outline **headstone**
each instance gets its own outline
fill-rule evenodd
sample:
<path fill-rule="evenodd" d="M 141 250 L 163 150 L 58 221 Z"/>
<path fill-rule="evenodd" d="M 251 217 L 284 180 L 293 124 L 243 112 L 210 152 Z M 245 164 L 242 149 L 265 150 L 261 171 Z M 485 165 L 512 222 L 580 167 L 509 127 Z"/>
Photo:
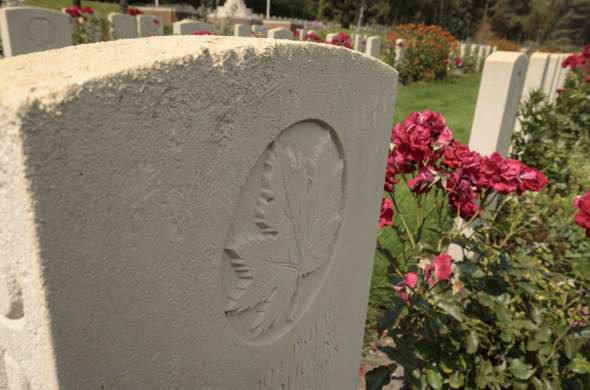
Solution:
<path fill-rule="evenodd" d="M 468 48 L 469 50 L 468 44 L 462 43 L 460 46 L 460 48 L 459 55 L 462 59 L 466 57 L 469 53 Z"/>
<path fill-rule="evenodd" d="M 565 83 L 568 73 L 568 69 L 561 66 L 562 63 L 569 54 L 562 54 L 558 57 L 559 59 L 557 73 L 555 77 L 555 83 L 552 89 L 551 94 L 551 101 L 555 101 L 558 95 L 559 95 L 558 91 L 564 87 Z"/>
<path fill-rule="evenodd" d="M 485 45 L 477 45 L 477 50 L 478 66 L 478 70 L 483 70 L 485 62 L 486 62 L 486 50 Z"/>
<path fill-rule="evenodd" d="M 109 13 L 108 17 L 111 27 L 111 39 L 128 39 L 137 38 L 138 31 L 137 26 L 137 20 L 135 16 L 128 15 L 120 13 Z"/>
<path fill-rule="evenodd" d="M 367 39 L 366 49 L 366 53 L 367 55 L 372 57 L 379 58 L 381 54 L 381 38 L 378 36 L 372 36 Z"/>
<path fill-rule="evenodd" d="M 178 35 L 191 35 L 196 32 L 205 31 L 212 32 L 212 27 L 207 23 L 202 22 L 194 20 L 186 19 L 181 21 L 173 23 L 173 34 Z"/>
<path fill-rule="evenodd" d="M 357 51 L 364 52 L 365 50 L 365 43 L 362 35 L 361 34 L 357 34 L 354 36 L 353 43 L 353 49 Z"/>
<path fill-rule="evenodd" d="M 395 45 L 395 63 L 396 65 L 400 64 L 403 60 L 405 55 L 406 45 L 406 44 L 405 40 L 400 38 L 396 40 Z"/>
<path fill-rule="evenodd" d="M 308 31 L 306 28 L 302 28 L 298 30 L 299 34 L 299 36 L 298 36 L 300 41 L 304 41 Z"/>
<path fill-rule="evenodd" d="M 266 26 L 262 25 L 252 25 L 251 30 L 251 31 L 254 35 L 258 37 L 262 37 L 266 38 L 267 37 L 268 29 Z"/>
<path fill-rule="evenodd" d="M 163 31 L 164 23 L 163 18 L 159 16 L 147 15 L 137 15 L 137 25 L 138 37 L 144 37 L 159 36 L 163 35 Z"/>
<path fill-rule="evenodd" d="M 235 24 L 234 27 L 234 36 L 248 37 L 251 36 L 250 30 L 249 26 L 242 24 Z"/>
<path fill-rule="evenodd" d="M 60 48 L 72 45 L 72 30 L 70 17 L 60 12 L 42 8 L 30 7 L 16 7 L 12 8 L 0 8 L 0 34 L 3 46 L 4 56 L 7 57 L 47 50 Z"/>
<path fill-rule="evenodd" d="M 498 51 L 490 56 L 485 63 L 476 106 L 469 144 L 470 148 L 484 155 L 488 155 L 495 151 L 505 156 L 509 150 L 512 133 L 514 128 L 527 67 L 527 57 L 523 53 Z"/>
<path fill-rule="evenodd" d="M 556 53 L 553 54 L 550 54 L 549 60 L 547 68 L 547 72 L 545 80 L 544 79 L 543 90 L 544 94 L 550 99 L 555 88 L 557 76 L 561 65 L 561 55 Z"/>
<path fill-rule="evenodd" d="M 547 53 L 534 52 L 530 57 L 526 75 L 523 89 L 522 100 L 528 99 L 530 93 L 536 90 L 542 89 L 546 79 L 550 55 Z"/>
<path fill-rule="evenodd" d="M 281 28 L 276 28 L 274 29 L 270 29 L 268 32 L 268 38 L 273 39 L 293 39 L 293 33 L 289 30 Z"/>
<path fill-rule="evenodd" d="M 214 37 L 168 36 L 83 45 L 0 62 L 0 226 L 0 303 L 0 385 L 10 380 L 10 389 L 47 390 L 70 389 L 353 389 L 356 383 L 365 324 L 378 217 L 396 86 L 396 72 L 386 65 L 349 51 L 336 54 L 329 47 L 301 45 L 295 42 Z M 350 97 L 345 101 L 333 98 L 339 94 Z"/>

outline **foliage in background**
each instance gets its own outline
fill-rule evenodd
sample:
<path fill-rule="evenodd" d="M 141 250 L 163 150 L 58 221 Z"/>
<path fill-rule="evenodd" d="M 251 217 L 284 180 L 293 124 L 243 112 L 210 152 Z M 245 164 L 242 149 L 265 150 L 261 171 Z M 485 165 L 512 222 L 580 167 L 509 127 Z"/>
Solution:
<path fill-rule="evenodd" d="M 496 46 L 498 51 L 520 51 L 521 47 L 521 46 L 509 40 L 505 39 L 494 39 L 488 42 L 491 46 Z"/>
<path fill-rule="evenodd" d="M 395 27 L 386 37 L 386 50 L 390 53 L 388 57 L 391 65 L 394 65 L 398 69 L 401 82 L 406 83 L 413 81 L 426 80 L 438 80 L 446 78 L 449 53 L 455 51 L 458 46 L 458 42 L 454 36 L 440 27 L 435 25 L 413 24 L 408 24 Z M 401 63 L 397 64 L 391 62 L 392 56 L 391 52 L 395 52 L 396 40 L 401 38 L 405 40 L 404 45 L 404 54 Z"/>

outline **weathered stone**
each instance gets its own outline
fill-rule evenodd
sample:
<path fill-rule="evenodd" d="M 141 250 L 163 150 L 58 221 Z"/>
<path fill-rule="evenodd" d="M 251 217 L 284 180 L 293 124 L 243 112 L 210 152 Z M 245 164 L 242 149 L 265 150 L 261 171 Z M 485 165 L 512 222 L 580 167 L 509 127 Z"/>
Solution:
<path fill-rule="evenodd" d="M 266 26 L 262 25 L 252 25 L 251 30 L 252 34 L 253 34 L 257 37 L 267 38 L 268 29 Z"/>
<path fill-rule="evenodd" d="M 497 51 L 490 56 L 485 63 L 477 101 L 474 119 L 469 142 L 470 148 L 484 155 L 496 152 L 506 156 L 510 146 L 510 142 L 516 119 L 527 67 L 527 56 L 521 53 Z"/>
<path fill-rule="evenodd" d="M 250 30 L 249 26 L 242 24 L 235 24 L 234 27 L 234 36 L 243 37 L 247 37 L 251 36 Z"/>
<path fill-rule="evenodd" d="M 293 33 L 289 30 L 282 28 L 277 28 L 273 29 L 269 29 L 267 37 L 271 39 L 293 39 Z"/>
<path fill-rule="evenodd" d="M 0 192 L 0 309 L 0 388 L 36 390 L 81 389 L 277 389 L 281 388 L 352 389 L 356 381 L 365 321 L 378 216 L 396 85 L 396 72 L 385 64 L 350 50 L 297 42 L 216 37 L 170 36 L 83 45 L 0 61 Z"/>
<path fill-rule="evenodd" d="M 202 22 L 194 20 L 186 19 L 181 21 L 173 23 L 173 34 L 178 35 L 191 35 L 196 32 L 205 31 L 212 32 L 212 27 L 207 23 Z"/>
<path fill-rule="evenodd" d="M 369 56 L 379 58 L 381 53 L 381 38 L 378 36 L 372 36 L 367 39 L 366 48 L 366 54 Z"/>
<path fill-rule="evenodd" d="M 72 31 L 70 17 L 60 12 L 42 8 L 30 7 L 15 7 L 13 8 L 4 8 L 0 9 L 0 33 L 5 57 L 9 57 L 24 54 L 47 50 L 60 48 L 72 45 Z"/>
<path fill-rule="evenodd" d="M 108 18 L 111 25 L 111 39 L 128 39 L 137 38 L 138 31 L 137 24 L 137 20 L 135 16 L 127 15 L 119 13 L 109 13 Z"/>
<path fill-rule="evenodd" d="M 353 43 L 353 49 L 360 52 L 364 52 L 365 50 L 365 42 L 362 35 L 361 34 L 357 34 L 354 36 Z"/>
<path fill-rule="evenodd" d="M 550 54 L 549 60 L 547 68 L 547 73 L 544 82 L 543 86 L 543 90 L 545 94 L 550 99 L 555 89 L 556 82 L 561 62 L 561 55 L 557 53 L 553 53 L 555 54 Z"/>
<path fill-rule="evenodd" d="M 528 65 L 523 89 L 522 100 L 525 100 L 529 97 L 530 93 L 536 90 L 542 89 L 546 79 L 549 60 L 550 54 L 537 52 L 531 55 Z"/>
<path fill-rule="evenodd" d="M 555 82 L 552 89 L 550 98 L 554 102 L 559 94 L 558 91 L 564 87 L 568 72 L 569 69 L 562 66 L 561 65 L 563 61 L 570 54 L 559 54 L 558 57 L 558 65 L 556 74 L 555 78 Z"/>
<path fill-rule="evenodd" d="M 148 15 L 137 15 L 137 33 L 139 37 L 144 37 L 159 36 L 163 35 L 164 22 L 162 17 L 158 16 Z"/>

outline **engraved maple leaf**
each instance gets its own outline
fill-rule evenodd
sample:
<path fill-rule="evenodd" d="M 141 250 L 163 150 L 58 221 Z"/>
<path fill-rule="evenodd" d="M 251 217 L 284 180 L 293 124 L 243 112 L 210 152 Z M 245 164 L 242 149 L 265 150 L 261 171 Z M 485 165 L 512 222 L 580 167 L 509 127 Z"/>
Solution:
<path fill-rule="evenodd" d="M 280 321 L 294 321 L 301 309 L 301 286 L 302 280 L 324 265 L 329 259 L 341 221 L 341 211 L 343 162 L 330 135 L 326 133 L 307 155 L 290 144 L 285 146 L 276 141 L 268 150 L 264 162 L 260 193 L 256 204 L 254 231 L 236 235 L 225 248 L 232 267 L 237 274 L 239 280 L 229 294 L 226 312 L 232 314 L 255 310 L 255 319 L 251 322 L 249 331 L 250 337 L 257 337 Z"/>

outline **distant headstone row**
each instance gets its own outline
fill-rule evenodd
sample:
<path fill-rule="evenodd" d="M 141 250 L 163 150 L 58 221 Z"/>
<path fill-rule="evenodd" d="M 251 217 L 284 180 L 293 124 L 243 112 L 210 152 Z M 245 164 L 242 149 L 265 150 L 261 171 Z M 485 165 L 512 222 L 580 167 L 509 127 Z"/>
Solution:
<path fill-rule="evenodd" d="M 495 152 L 505 155 L 509 153 L 512 134 L 521 128 L 517 120 L 519 103 L 527 99 L 532 91 L 541 89 L 552 102 L 556 99 L 559 89 L 563 87 L 569 70 L 560 65 L 568 54 L 560 53 L 553 54 L 543 53 L 533 53 L 529 59 L 525 53 L 497 51 L 485 61 L 469 143 L 470 148 L 484 154 Z"/>
<path fill-rule="evenodd" d="M 8 57 L 40 51 L 60 48 L 72 45 L 72 18 L 67 14 L 49 9 L 33 7 L 13 7 L 0 9 L 0 32 L 4 50 L 4 55 Z M 133 16 L 115 13 L 111 13 L 108 18 L 111 24 L 110 34 L 112 39 L 122 39 L 163 35 L 164 22 L 161 17 L 144 15 Z"/>

